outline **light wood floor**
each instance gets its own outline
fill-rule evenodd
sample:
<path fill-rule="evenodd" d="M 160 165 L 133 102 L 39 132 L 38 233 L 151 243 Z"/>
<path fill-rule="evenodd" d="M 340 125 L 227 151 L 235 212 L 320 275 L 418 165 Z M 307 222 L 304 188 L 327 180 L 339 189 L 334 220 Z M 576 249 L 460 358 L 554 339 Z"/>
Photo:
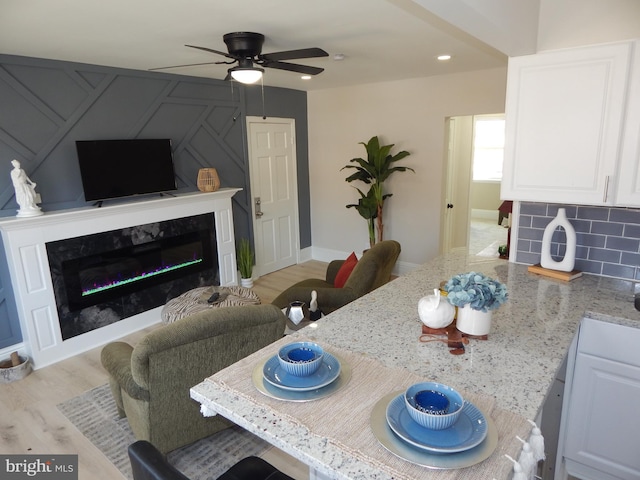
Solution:
<path fill-rule="evenodd" d="M 107 375 L 100 363 L 100 347 L 78 356 L 35 371 L 24 379 L 8 384 L 0 384 L 0 454 L 79 454 L 79 480 L 122 479 L 122 474 L 57 410 L 56 405 L 97 386 L 107 383 Z M 260 296 L 262 303 L 269 303 L 283 290 L 295 282 L 307 278 L 324 278 L 327 263 L 310 261 L 262 277 L 255 282 L 254 291 Z M 266 458 L 277 466 L 296 478 L 308 478 L 307 470 L 277 452 L 271 452 Z M 156 325 L 122 339 L 134 345 L 144 334 L 161 325 Z"/>

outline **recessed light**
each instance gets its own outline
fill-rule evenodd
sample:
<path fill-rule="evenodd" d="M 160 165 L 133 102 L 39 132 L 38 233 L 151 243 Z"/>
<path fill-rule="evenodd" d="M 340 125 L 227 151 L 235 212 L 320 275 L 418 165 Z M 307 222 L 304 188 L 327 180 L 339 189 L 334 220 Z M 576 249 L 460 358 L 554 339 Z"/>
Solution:
<path fill-rule="evenodd" d="M 435 58 L 440 61 L 447 61 L 451 59 L 452 57 L 451 55 L 447 54 L 442 54 L 444 55 L 439 55 Z"/>
<path fill-rule="evenodd" d="M 305 80 L 309 80 L 311 79 L 311 75 L 303 75 L 302 74 L 301 79 Z"/>
<path fill-rule="evenodd" d="M 345 55 L 341 53 L 338 53 L 334 55 L 333 59 L 336 61 L 341 61 L 345 59 Z"/>

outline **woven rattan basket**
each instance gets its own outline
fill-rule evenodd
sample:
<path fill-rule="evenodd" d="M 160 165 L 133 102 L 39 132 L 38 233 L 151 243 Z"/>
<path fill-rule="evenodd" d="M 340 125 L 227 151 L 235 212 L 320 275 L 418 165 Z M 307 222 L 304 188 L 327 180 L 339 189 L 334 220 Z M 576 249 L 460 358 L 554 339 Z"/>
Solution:
<path fill-rule="evenodd" d="M 197 184 L 198 189 L 203 192 L 213 192 L 218 190 L 220 186 L 220 180 L 216 168 L 204 168 L 200 169 L 198 173 Z"/>

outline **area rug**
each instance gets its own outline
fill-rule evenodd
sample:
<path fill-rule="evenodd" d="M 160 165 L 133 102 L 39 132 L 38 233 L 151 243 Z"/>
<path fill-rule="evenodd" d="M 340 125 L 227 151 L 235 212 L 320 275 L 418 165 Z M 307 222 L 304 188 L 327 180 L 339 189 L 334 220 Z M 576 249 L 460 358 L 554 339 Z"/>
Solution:
<path fill-rule="evenodd" d="M 57 406 L 61 413 L 118 468 L 126 478 L 133 480 L 128 456 L 127 447 L 136 440 L 126 419 L 118 417 L 117 409 L 108 385 L 102 385 L 64 402 Z M 192 480 L 206 480 L 215 479 L 239 460 L 247 456 L 254 455 L 260 456 L 270 448 L 268 443 L 239 427 L 231 427 L 190 445 L 171 452 L 167 456 L 170 463 Z"/>

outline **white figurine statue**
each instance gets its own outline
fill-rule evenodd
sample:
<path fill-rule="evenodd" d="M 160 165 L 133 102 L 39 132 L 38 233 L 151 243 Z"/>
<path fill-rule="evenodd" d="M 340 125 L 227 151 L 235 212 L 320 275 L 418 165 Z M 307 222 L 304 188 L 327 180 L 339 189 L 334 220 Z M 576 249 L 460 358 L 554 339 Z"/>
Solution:
<path fill-rule="evenodd" d="M 40 208 L 36 204 L 37 195 L 35 191 L 36 183 L 32 181 L 21 168 L 20 162 L 15 159 L 11 162 L 14 168 L 11 172 L 11 177 L 15 192 L 16 200 L 20 208 L 16 216 L 19 217 L 29 217 L 42 215 L 43 213 Z"/>

